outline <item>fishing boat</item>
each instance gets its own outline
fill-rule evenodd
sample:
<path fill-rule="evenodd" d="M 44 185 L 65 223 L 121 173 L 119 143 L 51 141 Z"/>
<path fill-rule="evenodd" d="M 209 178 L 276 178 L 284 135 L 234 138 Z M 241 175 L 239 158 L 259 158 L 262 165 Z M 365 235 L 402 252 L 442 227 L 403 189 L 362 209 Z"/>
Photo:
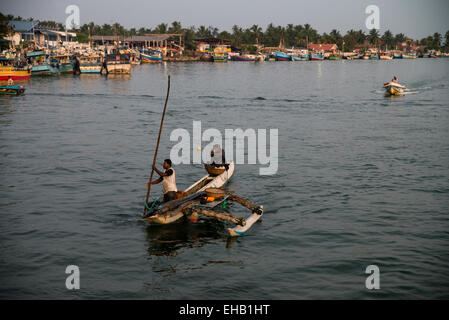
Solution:
<path fill-rule="evenodd" d="M 330 55 L 329 55 L 328 59 L 331 60 L 342 60 L 342 56 L 338 54 L 332 54 Z"/>
<path fill-rule="evenodd" d="M 406 54 L 402 54 L 402 58 L 405 59 L 415 59 L 417 58 L 416 53 L 408 53 Z"/>
<path fill-rule="evenodd" d="M 290 55 L 287 54 L 282 52 L 277 51 L 276 53 L 275 51 L 275 57 L 276 61 L 290 61 L 292 60 Z"/>
<path fill-rule="evenodd" d="M 293 61 L 306 61 L 308 60 L 308 56 L 306 55 L 291 55 L 292 62 Z"/>
<path fill-rule="evenodd" d="M 390 82 L 383 85 L 386 91 L 386 95 L 389 96 L 394 96 L 403 95 L 404 93 L 405 87 L 399 84 L 392 82 Z"/>
<path fill-rule="evenodd" d="M 72 56 L 70 55 L 55 55 L 57 56 L 52 56 L 51 59 L 53 61 L 58 65 L 59 71 L 60 73 L 65 74 L 71 74 L 73 73 L 73 69 Z"/>
<path fill-rule="evenodd" d="M 0 81 L 5 79 L 5 81 L 9 79 L 16 80 L 23 80 L 30 79 L 31 75 L 31 70 L 28 66 L 18 67 L 14 65 L 16 60 L 3 57 L 0 57 Z"/>
<path fill-rule="evenodd" d="M 215 53 L 212 55 L 213 61 L 214 62 L 227 62 L 228 60 L 228 59 L 227 55 L 219 53 Z"/>
<path fill-rule="evenodd" d="M 162 52 L 158 50 L 150 50 L 146 49 L 142 50 L 141 48 L 140 52 L 141 62 L 144 63 L 154 63 L 163 62 L 163 59 Z"/>
<path fill-rule="evenodd" d="M 130 53 L 130 61 L 131 65 L 139 65 L 141 64 L 140 53 L 138 52 L 134 52 Z"/>
<path fill-rule="evenodd" d="M 0 86 L 0 95 L 16 95 L 16 96 L 20 95 L 24 93 L 25 89 L 23 86 Z"/>
<path fill-rule="evenodd" d="M 106 70 L 108 74 L 130 74 L 131 68 L 130 60 L 129 59 L 129 55 L 125 54 L 110 54 L 105 57 L 106 66 Z"/>
<path fill-rule="evenodd" d="M 79 65 L 81 74 L 82 73 L 87 73 L 92 74 L 101 73 L 103 65 L 102 58 L 99 56 L 95 55 L 92 55 L 88 56 L 84 56 L 80 57 L 80 63 Z"/>
<path fill-rule="evenodd" d="M 324 60 L 324 56 L 322 54 L 314 53 L 310 53 L 310 60 L 313 61 L 320 61 Z"/>
<path fill-rule="evenodd" d="M 388 55 L 380 55 L 379 58 L 381 60 L 392 60 L 393 58 L 392 56 Z"/>
<path fill-rule="evenodd" d="M 379 55 L 375 54 L 377 55 L 371 55 L 369 58 L 369 60 L 379 60 Z"/>
<path fill-rule="evenodd" d="M 207 53 L 205 53 L 201 55 L 200 60 L 200 61 L 207 62 L 213 62 L 213 58 L 211 54 Z"/>
<path fill-rule="evenodd" d="M 394 53 L 393 55 L 393 59 L 402 59 L 403 57 L 402 53 Z"/>
<path fill-rule="evenodd" d="M 30 62 L 32 66 L 32 70 L 31 75 L 34 76 L 48 76 L 48 75 L 52 76 L 59 75 L 60 73 L 57 61 L 52 61 L 49 54 L 47 54 L 42 51 L 33 51 L 35 52 L 30 52 L 26 54 L 27 58 Z"/>
<path fill-rule="evenodd" d="M 225 47 L 219 46 L 221 47 L 218 47 L 214 48 L 214 50 L 212 54 L 212 58 L 213 62 L 227 62 L 228 60 L 228 49 Z"/>
<path fill-rule="evenodd" d="M 223 55 L 224 56 L 217 55 L 213 55 L 213 62 L 227 62 L 228 60 L 228 58 L 227 57 Z"/>
<path fill-rule="evenodd" d="M 258 57 L 255 55 L 251 55 L 247 54 L 249 55 L 235 55 L 231 56 L 231 61 L 238 61 L 249 62 L 253 62 L 258 61 Z"/>

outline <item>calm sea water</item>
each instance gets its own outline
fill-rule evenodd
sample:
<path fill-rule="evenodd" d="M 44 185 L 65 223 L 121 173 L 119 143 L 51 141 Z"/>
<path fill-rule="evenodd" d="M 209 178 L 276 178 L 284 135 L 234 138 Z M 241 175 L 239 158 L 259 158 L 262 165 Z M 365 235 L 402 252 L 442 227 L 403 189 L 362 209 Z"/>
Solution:
<path fill-rule="evenodd" d="M 322 299 L 449 298 L 449 59 L 417 59 L 397 61 L 338 61 L 283 63 L 185 63 L 136 66 L 129 77 L 109 77 L 90 75 L 34 79 L 24 84 L 28 90 L 23 97 L 0 97 L 0 298 L 133 298 L 142 299 Z M 239 165 L 227 188 L 265 206 L 265 214 L 246 237 L 229 239 L 223 224 L 210 222 L 192 224 L 185 222 L 164 226 L 149 226 L 140 219 L 165 94 L 167 74 L 172 75 L 172 87 L 159 156 L 159 164 L 170 153 L 169 133 L 176 128 L 192 129 L 192 121 L 201 119 L 203 128 L 279 128 L 279 170 L 275 176 L 259 176 L 259 165 Z M 201 165 L 181 165 L 176 167 L 178 188 L 185 188 L 205 174 Z M 412 92 L 400 98 L 384 98 L 382 86 L 395 74 Z M 73 264 L 79 266 L 81 273 L 81 290 L 71 292 L 65 288 L 65 267 Z M 372 263 L 380 268 L 380 290 L 370 291 L 365 288 L 365 268 Z M 232 214 L 247 216 L 247 211 L 233 205 Z M 161 192 L 160 186 L 154 186 L 154 195 Z"/>

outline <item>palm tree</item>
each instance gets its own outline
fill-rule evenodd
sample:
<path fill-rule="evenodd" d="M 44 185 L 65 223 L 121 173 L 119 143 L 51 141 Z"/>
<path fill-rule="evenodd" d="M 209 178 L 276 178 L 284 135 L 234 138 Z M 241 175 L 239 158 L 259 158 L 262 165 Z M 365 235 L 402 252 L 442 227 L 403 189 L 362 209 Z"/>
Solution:
<path fill-rule="evenodd" d="M 381 38 L 382 42 L 389 48 L 387 49 L 391 49 L 391 48 L 394 44 L 394 38 L 392 33 L 390 32 L 392 31 L 386 30 Z"/>
<path fill-rule="evenodd" d="M 406 36 L 402 33 L 400 33 L 396 35 L 394 40 L 396 44 L 405 42 L 406 40 Z"/>
<path fill-rule="evenodd" d="M 242 40 L 242 36 L 243 32 L 242 28 L 237 25 L 233 25 L 232 30 L 232 37 L 231 41 L 232 45 L 236 46 L 236 47 L 240 46 Z"/>
<path fill-rule="evenodd" d="M 166 23 L 162 23 L 158 25 L 154 30 L 155 33 L 163 34 L 167 33 L 168 25 Z"/>
<path fill-rule="evenodd" d="M 379 38 L 379 34 L 377 30 L 373 28 L 372 30 L 371 28 L 369 35 L 368 34 L 368 39 L 370 43 L 377 46 L 377 45 Z"/>
<path fill-rule="evenodd" d="M 173 33 L 178 34 L 182 33 L 182 27 L 180 22 L 176 21 L 174 21 L 173 23 L 172 21 L 171 27 L 169 29 L 169 33 Z"/>
<path fill-rule="evenodd" d="M 442 37 L 440 33 L 434 33 L 433 38 L 434 46 L 435 48 L 439 48 L 441 45 Z"/>
<path fill-rule="evenodd" d="M 294 40 L 297 45 L 298 43 L 298 46 L 305 46 L 305 41 L 303 41 L 302 34 L 303 36 L 303 31 L 304 29 L 302 25 L 296 25 L 294 28 L 295 37 Z"/>
<path fill-rule="evenodd" d="M 262 28 L 257 25 L 253 25 L 250 29 L 250 30 L 252 33 L 253 39 L 254 39 L 256 44 L 259 44 L 259 37 L 262 32 Z"/>
<path fill-rule="evenodd" d="M 306 44 L 308 47 L 309 40 L 310 42 L 310 38 L 312 31 L 312 29 L 310 24 L 304 24 L 304 30 L 303 28 L 304 35 L 306 39 Z"/>
<path fill-rule="evenodd" d="M 358 42 L 358 32 L 352 29 L 350 30 L 349 30 L 343 38 L 343 41 L 345 45 L 343 49 L 342 47 L 342 50 L 345 49 L 348 51 L 350 51 L 354 50 L 355 47 Z"/>
<path fill-rule="evenodd" d="M 337 44 L 337 45 L 341 50 L 342 46 L 343 39 L 342 37 L 340 33 L 340 32 L 335 29 L 334 29 L 330 32 L 329 36 L 330 42 L 333 43 Z"/>
<path fill-rule="evenodd" d="M 212 36 L 210 32 L 210 31 L 211 30 L 203 25 L 199 27 L 196 33 L 199 38 L 207 38 Z"/>

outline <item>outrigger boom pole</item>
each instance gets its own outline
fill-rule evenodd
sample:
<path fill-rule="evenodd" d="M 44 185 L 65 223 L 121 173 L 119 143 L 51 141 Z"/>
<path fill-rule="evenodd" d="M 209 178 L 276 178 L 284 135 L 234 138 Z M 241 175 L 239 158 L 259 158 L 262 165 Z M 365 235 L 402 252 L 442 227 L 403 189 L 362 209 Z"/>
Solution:
<path fill-rule="evenodd" d="M 151 184 L 153 177 L 154 171 L 154 167 L 156 163 L 156 161 L 160 140 L 163 124 L 169 96 L 170 90 L 170 75 L 168 75 L 168 85 L 166 97 L 163 111 L 158 136 L 157 143 L 154 155 L 152 168 L 151 173 L 149 179 L 147 192 L 145 202 L 145 206 L 144 211 L 146 214 L 148 207 L 148 202 L 151 188 Z"/>

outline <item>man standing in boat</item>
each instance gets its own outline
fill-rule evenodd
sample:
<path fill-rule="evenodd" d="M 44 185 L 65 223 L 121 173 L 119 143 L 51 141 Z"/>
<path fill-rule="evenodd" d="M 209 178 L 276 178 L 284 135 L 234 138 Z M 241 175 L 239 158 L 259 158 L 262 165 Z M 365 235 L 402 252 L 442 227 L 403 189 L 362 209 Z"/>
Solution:
<path fill-rule="evenodd" d="M 163 181 L 163 202 L 167 202 L 176 199 L 176 194 L 177 190 L 175 178 L 175 171 L 172 167 L 172 163 L 170 159 L 165 159 L 163 165 L 165 172 L 160 171 L 154 165 L 153 168 L 160 176 L 159 178 L 151 182 L 151 184 L 157 184 Z"/>

